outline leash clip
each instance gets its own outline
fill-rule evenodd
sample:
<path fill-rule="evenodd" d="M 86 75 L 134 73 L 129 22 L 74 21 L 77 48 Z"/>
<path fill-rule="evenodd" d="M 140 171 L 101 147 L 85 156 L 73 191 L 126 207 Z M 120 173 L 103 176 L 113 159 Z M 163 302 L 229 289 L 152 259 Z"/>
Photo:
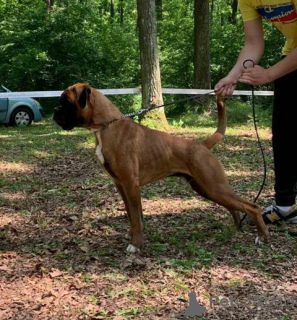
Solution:
<path fill-rule="evenodd" d="M 245 63 L 251 62 L 252 64 L 252 68 L 254 68 L 255 64 L 253 60 L 252 59 L 248 59 L 244 61 L 243 64 L 244 69 L 247 69 L 249 67 L 245 65 L 247 64 Z"/>

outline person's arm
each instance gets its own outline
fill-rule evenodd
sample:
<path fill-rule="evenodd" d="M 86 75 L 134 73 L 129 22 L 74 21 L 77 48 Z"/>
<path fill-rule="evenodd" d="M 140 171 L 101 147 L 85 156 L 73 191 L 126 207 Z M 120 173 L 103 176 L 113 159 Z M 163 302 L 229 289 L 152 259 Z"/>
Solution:
<path fill-rule="evenodd" d="M 297 69 L 297 48 L 296 48 L 283 59 L 271 67 L 267 69 L 265 69 L 259 66 L 255 66 L 255 68 L 249 68 L 243 71 L 242 75 L 239 80 L 240 82 L 252 85 L 263 85 L 271 82 L 278 78 L 279 78 Z"/>
<path fill-rule="evenodd" d="M 225 78 L 221 79 L 215 87 L 216 95 L 224 96 L 228 96 L 232 95 L 237 83 L 238 83 L 244 70 L 243 62 L 249 59 L 253 60 L 256 65 L 261 58 L 263 54 L 264 50 L 264 37 L 263 32 L 262 21 L 261 17 L 258 18 L 244 23 L 245 43 L 239 55 L 237 62 L 229 73 Z M 247 63 L 247 67 L 252 66 Z"/>

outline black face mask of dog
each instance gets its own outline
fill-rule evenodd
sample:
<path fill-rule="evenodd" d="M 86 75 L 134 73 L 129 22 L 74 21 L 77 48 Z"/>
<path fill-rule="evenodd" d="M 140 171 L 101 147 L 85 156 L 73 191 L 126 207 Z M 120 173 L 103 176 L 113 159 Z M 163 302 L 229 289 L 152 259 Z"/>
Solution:
<path fill-rule="evenodd" d="M 60 98 L 59 101 L 60 105 L 59 106 L 55 108 L 54 113 L 53 120 L 60 126 L 65 130 L 71 130 L 75 127 L 81 127 L 83 124 L 83 118 L 80 119 L 78 116 L 78 110 L 76 105 L 70 101 L 70 99 L 63 93 Z M 88 96 L 90 94 L 90 90 L 86 87 L 81 93 L 78 100 L 80 108 L 82 109 L 85 107 Z"/>

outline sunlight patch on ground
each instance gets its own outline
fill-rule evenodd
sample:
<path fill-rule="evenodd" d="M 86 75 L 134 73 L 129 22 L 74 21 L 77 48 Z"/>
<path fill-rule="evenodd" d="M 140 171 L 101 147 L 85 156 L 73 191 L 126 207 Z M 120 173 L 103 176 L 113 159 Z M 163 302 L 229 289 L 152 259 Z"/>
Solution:
<path fill-rule="evenodd" d="M 94 156 L 95 154 L 95 139 L 92 140 L 94 141 L 88 141 L 78 144 L 78 147 L 84 149 L 94 149 Z"/>
<path fill-rule="evenodd" d="M 24 193 L 20 192 L 15 192 L 14 190 L 14 193 L 10 193 L 4 192 L 1 193 L 1 197 L 10 201 L 24 201 L 26 198 Z"/>
<path fill-rule="evenodd" d="M 247 150 L 247 147 L 237 146 L 232 146 L 228 148 L 225 149 L 232 151 L 243 151 Z"/>
<path fill-rule="evenodd" d="M 242 171 L 236 170 L 238 171 L 230 170 L 225 170 L 226 175 L 230 177 L 232 176 L 233 177 L 250 177 L 254 176 L 255 172 L 247 171 Z"/>
<path fill-rule="evenodd" d="M 21 136 L 18 132 L 14 132 L 8 135 L 0 135 L 0 139 L 3 139 L 3 142 L 7 142 L 7 141 L 11 142 L 15 142 L 16 139 L 20 141 L 23 141 L 28 139 L 28 137 L 24 135 L 25 136 Z"/>
<path fill-rule="evenodd" d="M 199 198 L 187 199 L 184 200 L 180 198 L 157 198 L 153 200 L 148 200 L 142 199 L 143 208 L 144 212 L 149 212 L 150 214 L 161 215 L 165 213 L 177 213 L 192 209 L 197 209 L 197 211 L 206 210 L 213 206 L 213 204 L 203 199 L 200 200 Z"/>
<path fill-rule="evenodd" d="M 7 210 L 7 208 L 1 208 L 0 206 L 0 229 L 6 226 L 15 227 L 18 225 L 23 225 L 25 221 L 25 216 L 20 213 L 22 212 L 13 210 Z M 1 197 L 3 196 L 1 193 Z M 0 232 L 1 234 L 1 229 Z M 0 259 L 1 261 L 1 257 Z"/>
<path fill-rule="evenodd" d="M 35 133 L 34 138 L 41 137 L 51 137 L 59 134 L 60 132 L 61 131 L 57 132 L 59 131 L 53 131 L 55 132 L 45 133 L 36 134 Z M 51 140 L 48 141 L 51 142 Z"/>
<path fill-rule="evenodd" d="M 264 282 L 266 286 L 273 288 L 273 293 L 281 295 L 283 291 L 294 294 L 296 291 L 296 285 L 288 283 L 281 283 L 274 279 L 270 279 L 260 274 L 262 273 L 257 270 L 253 269 L 246 270 L 248 269 L 230 267 L 226 265 L 226 266 L 213 267 L 211 270 L 212 286 L 217 288 L 224 286 L 232 288 L 239 287 L 246 287 L 252 283 L 256 285 L 263 286 Z"/>
<path fill-rule="evenodd" d="M 24 173 L 29 173 L 33 172 L 33 166 L 21 162 L 17 163 L 12 162 L 0 161 L 0 172 L 5 173 L 5 172 Z"/>
<path fill-rule="evenodd" d="M 247 129 L 244 127 L 242 128 L 238 127 L 235 127 L 231 128 L 227 128 L 225 136 L 235 136 L 239 138 L 239 139 L 256 140 L 256 133 L 254 128 Z M 258 128 L 258 132 L 261 140 L 270 140 L 272 135 L 271 132 L 271 130 L 267 129 Z"/>
<path fill-rule="evenodd" d="M 0 138 L 10 138 L 10 135 L 0 134 Z"/>
<path fill-rule="evenodd" d="M 88 131 L 81 129 L 77 128 L 79 129 L 70 130 L 72 131 L 63 130 L 56 132 L 60 135 L 67 136 L 79 135 L 77 134 L 82 135 L 80 134 L 85 133 Z"/>
<path fill-rule="evenodd" d="M 36 306 L 34 310 L 38 310 L 38 318 L 55 318 L 55 308 L 60 308 L 64 309 L 64 315 L 71 314 L 71 310 L 76 310 L 81 303 L 83 305 L 85 310 L 91 313 L 99 312 L 99 307 L 88 301 L 87 297 L 82 294 L 78 291 L 72 289 L 68 283 L 63 284 L 57 283 L 57 279 L 62 278 L 64 273 L 57 270 L 49 270 L 49 276 L 43 277 L 38 276 L 32 277 L 24 277 L 11 283 L 7 282 L 2 284 L 2 293 L 0 299 L 0 308 L 1 310 L 6 319 L 13 317 L 15 309 L 12 307 L 20 305 L 25 306 L 29 303 L 32 303 Z M 67 282 L 72 280 L 72 278 L 68 276 Z M 29 317 L 33 319 L 32 311 Z M 14 271 L 7 268 L 7 272 Z M 19 288 L 16 292 L 15 288 Z M 76 289 L 75 285 L 72 286 Z"/>
<path fill-rule="evenodd" d="M 52 157 L 52 154 L 49 153 L 44 151 L 38 150 L 34 150 L 31 154 L 37 157 L 42 158 L 48 158 Z"/>
<path fill-rule="evenodd" d="M 14 224 L 15 220 L 16 220 L 13 216 L 9 216 L 5 215 L 0 210 L 0 228 L 5 227 L 3 226 L 10 224 L 8 225 Z M 19 220 L 19 217 L 18 218 Z"/>

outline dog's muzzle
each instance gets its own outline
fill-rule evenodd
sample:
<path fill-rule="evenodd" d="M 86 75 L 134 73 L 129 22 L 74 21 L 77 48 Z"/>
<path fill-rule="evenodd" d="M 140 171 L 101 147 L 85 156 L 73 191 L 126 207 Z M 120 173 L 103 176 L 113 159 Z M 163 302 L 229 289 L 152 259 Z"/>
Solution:
<path fill-rule="evenodd" d="M 72 130 L 77 124 L 76 118 L 74 118 L 72 114 L 68 112 L 61 106 L 59 106 L 54 109 L 54 111 L 53 120 L 64 130 Z"/>

